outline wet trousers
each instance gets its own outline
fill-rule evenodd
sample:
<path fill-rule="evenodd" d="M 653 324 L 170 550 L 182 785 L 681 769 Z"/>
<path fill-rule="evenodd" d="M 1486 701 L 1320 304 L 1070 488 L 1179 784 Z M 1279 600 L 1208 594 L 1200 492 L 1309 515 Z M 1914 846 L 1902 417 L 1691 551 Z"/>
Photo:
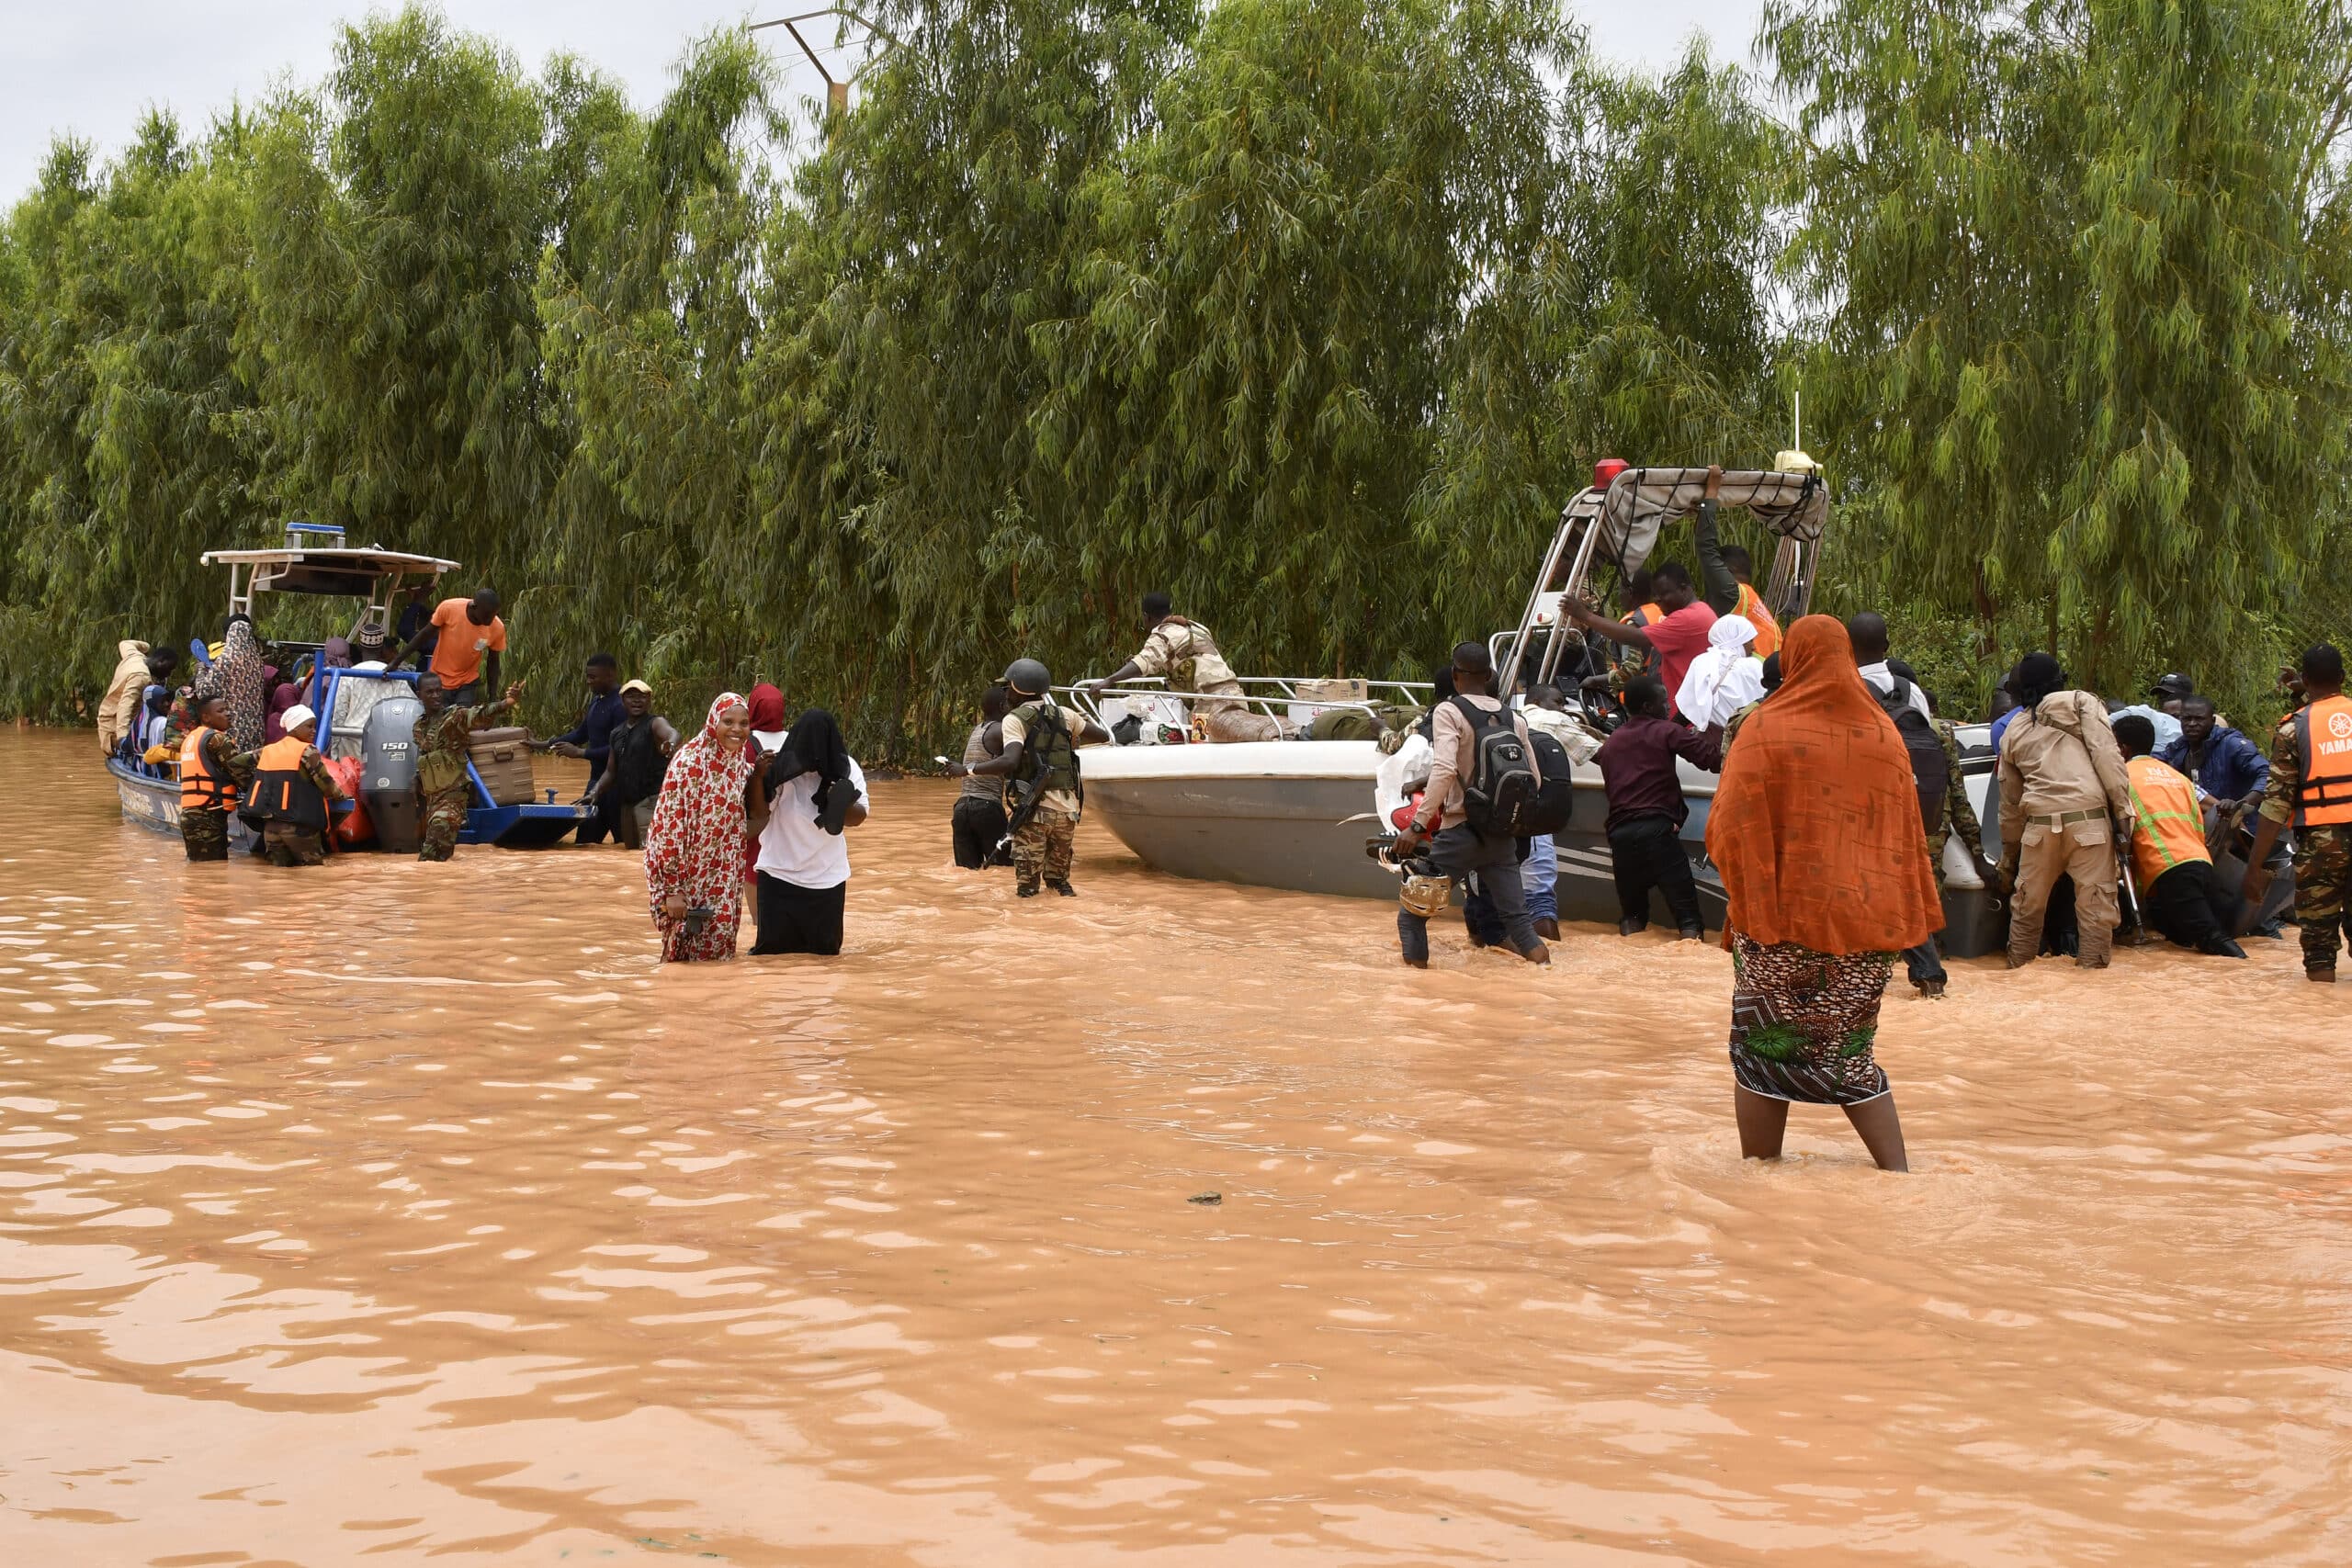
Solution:
<path fill-rule="evenodd" d="M 1663 896 L 1680 930 L 1703 930 L 1703 920 L 1687 852 L 1682 848 L 1679 825 L 1664 815 L 1648 815 L 1626 820 L 1608 829 L 1613 874 L 1623 919 L 1646 923 L 1650 913 L 1650 895 L 1654 888 Z"/>
<path fill-rule="evenodd" d="M 1919 945 L 1901 951 L 1908 978 L 1915 986 L 1927 983 L 1947 981 L 1949 977 L 1942 962 L 1939 945 L 1936 934 L 1932 934 Z"/>
<path fill-rule="evenodd" d="M 1480 889 L 1500 919 L 1508 945 L 1525 955 L 1541 945 L 1526 906 L 1516 840 L 1506 839 L 1487 841 L 1465 825 L 1441 830 L 1422 852 L 1436 873 L 1461 882 L 1475 874 Z M 1402 953 L 1408 960 L 1426 961 L 1429 953 L 1428 919 L 1400 907 L 1397 920 Z"/>
<path fill-rule="evenodd" d="M 2352 825 L 2325 825 L 2296 829 L 2294 858 L 2296 918 L 2300 925 L 2304 965 L 2307 971 L 2333 971 L 2345 941 L 2344 910 L 2348 886 L 2352 886 Z"/>
<path fill-rule="evenodd" d="M 839 954 L 843 942 L 846 883 L 821 889 L 806 888 L 758 872 L 756 888 L 758 931 L 752 955 L 803 953 L 829 956 Z"/>
<path fill-rule="evenodd" d="M 468 784 L 463 783 L 427 797 L 421 807 L 419 860 L 439 862 L 451 859 L 466 820 Z"/>
<path fill-rule="evenodd" d="M 2177 864 L 2139 890 L 2143 916 L 2149 927 L 2175 944 L 2211 954 L 2221 953 L 2234 931 L 2237 900 L 2223 891 L 2211 863 L 2193 861 Z"/>
<path fill-rule="evenodd" d="M 1521 863 L 1521 877 L 1530 915 L 1535 919 L 1556 919 L 1556 852 L 1554 839 L 1549 835 L 1538 835 L 1529 840 L 1529 852 Z"/>
<path fill-rule="evenodd" d="M 1005 863 L 996 854 L 1008 825 L 1008 817 L 1001 801 L 977 796 L 959 796 L 950 817 L 955 864 L 970 871 Z"/>
<path fill-rule="evenodd" d="M 272 864 L 286 867 L 324 864 L 325 852 L 321 833 L 304 829 L 288 823 L 271 821 L 264 825 L 263 840 L 266 854 Z"/>
<path fill-rule="evenodd" d="M 228 812 L 220 809 L 184 808 L 179 816 L 187 859 L 192 862 L 224 861 L 228 858 Z"/>
<path fill-rule="evenodd" d="M 2111 954 L 2112 936 L 2119 919 L 2117 890 L 2120 875 L 2109 823 L 2104 818 L 2060 826 L 2029 820 L 2024 827 L 2019 852 L 2008 944 L 2008 961 L 2013 968 L 2032 961 L 2039 952 L 2052 889 L 2063 874 L 2073 877 L 2078 933 L 2077 964 L 2086 967 L 2105 967 Z"/>
<path fill-rule="evenodd" d="M 1079 815 L 1040 805 L 1013 837 L 1012 852 L 1018 889 L 1034 893 L 1042 883 L 1057 886 L 1069 884 Z"/>

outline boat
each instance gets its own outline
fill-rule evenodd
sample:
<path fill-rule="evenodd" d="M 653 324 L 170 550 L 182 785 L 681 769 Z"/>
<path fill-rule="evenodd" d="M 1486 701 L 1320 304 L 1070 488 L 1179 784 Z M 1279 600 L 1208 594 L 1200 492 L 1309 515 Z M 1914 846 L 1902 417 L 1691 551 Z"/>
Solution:
<path fill-rule="evenodd" d="M 1083 763 L 1089 808 L 1148 866 L 1180 876 L 1317 893 L 1395 898 L 1398 878 L 1368 852 L 1387 831 L 1373 807 L 1381 752 L 1372 740 L 1292 739 L 1215 744 L 1127 744 L 1087 749 Z M 1519 677 L 1571 689 L 1586 670 L 1571 666 L 1580 644 L 1556 636 L 1563 598 L 1584 592 L 1602 564 L 1625 577 L 1643 566 L 1667 527 L 1694 516 L 1707 480 L 1704 468 L 1642 468 L 1611 460 L 1596 466 L 1595 481 L 1568 502 L 1532 579 L 1518 622 L 1489 638 L 1504 690 L 1516 690 Z M 1745 508 L 1781 538 L 1763 597 L 1783 625 L 1806 612 L 1828 513 L 1826 489 L 1808 458 L 1790 452 L 1780 469 L 1724 472 L 1720 504 Z M 1574 809 L 1569 826 L 1555 836 L 1560 919 L 1613 923 L 1620 918 L 1606 834 L 1607 800 L 1598 769 L 1588 761 L 1574 768 Z M 1431 690 L 1425 682 L 1357 682 L 1342 695 L 1332 682 L 1290 677 L 1242 677 L 1247 706 L 1282 721 L 1286 734 L 1330 707 L 1356 707 L 1373 716 L 1397 701 L 1425 706 Z M 1721 926 L 1727 908 L 1721 880 L 1705 856 L 1704 831 L 1715 775 L 1680 764 L 1690 815 L 1681 835 L 1710 927 Z M 1110 719 L 1106 702 L 1179 704 L 1161 683 L 1144 682 L 1107 689 L 1067 688 L 1069 699 L 1100 720 Z M 1589 697 L 1583 720 L 1597 737 L 1615 721 Z M 1674 921 L 1661 897 L 1653 897 L 1652 920 L 1670 929 Z M 1181 733 L 1181 726 L 1162 724 L 1144 732 Z"/>
<path fill-rule="evenodd" d="M 359 600 L 362 607 L 347 636 L 354 644 L 390 641 L 392 604 L 415 582 L 430 587 L 458 562 L 374 547 L 348 547 L 340 526 L 297 521 L 287 523 L 282 546 L 205 551 L 199 564 L 229 569 L 229 613 L 252 616 L 255 604 L 270 593 Z M 361 795 L 379 830 L 373 847 L 412 853 L 417 845 L 411 730 L 421 707 L 414 695 L 418 672 L 371 665 L 325 670 L 315 658 L 301 700 L 320 716 L 319 750 L 328 759 L 362 759 Z M 581 818 L 574 807 L 556 805 L 553 789 L 543 802 L 497 802 L 469 761 L 467 772 L 473 798 L 458 841 L 529 849 L 552 844 L 575 829 Z M 180 835 L 179 784 L 175 762 L 151 764 L 110 757 L 105 765 L 116 784 L 124 820 L 157 832 Z M 229 829 L 232 850 L 252 847 L 252 827 L 232 814 Z M 321 653 L 323 645 L 277 638 L 271 644 L 281 651 Z"/>

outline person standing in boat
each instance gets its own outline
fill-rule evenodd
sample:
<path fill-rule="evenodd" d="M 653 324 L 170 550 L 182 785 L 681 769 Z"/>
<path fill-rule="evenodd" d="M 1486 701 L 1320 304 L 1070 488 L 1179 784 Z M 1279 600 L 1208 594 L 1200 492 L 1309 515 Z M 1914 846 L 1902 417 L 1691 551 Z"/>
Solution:
<path fill-rule="evenodd" d="M 513 684 L 500 701 L 477 706 L 452 705 L 440 677 L 429 671 L 417 682 L 417 695 L 424 710 L 415 723 L 413 737 L 417 768 L 415 786 L 420 805 L 420 860 L 439 862 L 450 859 L 465 823 L 469 796 L 469 739 L 474 730 L 486 728 L 515 705 L 524 689 L 522 682 Z"/>
<path fill-rule="evenodd" d="M 1097 724 L 1053 702 L 1049 671 L 1041 661 L 1026 658 L 1015 660 L 1001 677 L 1013 707 L 1001 722 L 1001 753 L 984 761 L 948 764 L 950 777 L 1008 777 L 1020 785 L 1021 800 L 1011 815 L 1017 896 L 1035 897 L 1047 885 L 1063 897 L 1076 896 L 1069 878 L 1083 796 L 1078 745 L 1108 742 L 1112 737 Z"/>
<path fill-rule="evenodd" d="M 501 680 L 503 653 L 507 646 L 507 628 L 499 614 L 500 599 L 495 592 L 485 587 L 468 599 L 453 597 L 441 602 L 435 609 L 425 628 L 397 647 L 387 662 L 387 669 L 397 669 L 418 649 L 427 630 L 436 637 L 427 668 L 442 682 L 448 703 L 458 707 L 469 706 L 481 691 L 497 689 Z"/>
<path fill-rule="evenodd" d="M 140 724 L 145 688 L 152 682 L 150 644 L 134 639 L 122 639 L 118 644 L 119 660 L 96 713 L 102 750 L 112 757 L 120 748 L 125 736 L 135 733 Z"/>
<path fill-rule="evenodd" d="M 330 821 L 331 803 L 351 798 L 329 773 L 313 742 L 318 726 L 311 708 L 296 704 L 282 713 L 283 736 L 262 749 L 255 760 L 255 773 L 243 817 L 261 823 L 265 853 L 273 864 L 283 867 L 320 865 L 324 862 L 323 834 Z"/>
<path fill-rule="evenodd" d="M 1201 718 L 1204 737 L 1212 741 L 1272 739 L 1263 716 L 1249 713 L 1242 686 L 1224 660 L 1209 629 L 1196 621 L 1173 613 L 1170 595 L 1152 592 L 1140 601 L 1148 634 L 1143 648 L 1110 676 L 1084 683 L 1097 697 L 1105 689 L 1139 678 L 1164 677 L 1171 690 L 1196 694 L 1191 710 Z"/>
<path fill-rule="evenodd" d="M 186 855 L 190 862 L 215 862 L 227 860 L 229 815 L 237 808 L 243 782 L 251 776 L 252 754 L 238 754 L 227 732 L 228 705 L 224 695 L 214 693 L 190 700 L 195 726 L 182 739 L 179 753 L 180 792 L 179 819 Z"/>

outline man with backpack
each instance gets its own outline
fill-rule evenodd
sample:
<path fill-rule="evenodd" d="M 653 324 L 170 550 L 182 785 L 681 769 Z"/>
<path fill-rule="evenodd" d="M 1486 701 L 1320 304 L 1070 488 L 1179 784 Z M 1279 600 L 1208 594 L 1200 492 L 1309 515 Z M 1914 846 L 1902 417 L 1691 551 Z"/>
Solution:
<path fill-rule="evenodd" d="M 1550 952 L 1535 932 L 1521 875 L 1521 840 L 1565 827 L 1569 798 L 1566 756 L 1550 735 L 1532 739 L 1528 727 L 1492 691 L 1496 675 L 1489 652 L 1482 642 L 1463 642 L 1454 648 L 1451 672 L 1454 692 L 1431 711 L 1432 765 L 1420 806 L 1394 845 L 1395 860 L 1427 867 L 1427 874 L 1463 881 L 1474 875 L 1504 923 L 1507 945 L 1532 964 L 1549 964 Z M 1405 964 L 1425 968 L 1429 953 L 1427 916 L 1405 906 L 1396 918 Z M 1542 755 L 1550 757 L 1555 776 L 1546 780 Z"/>

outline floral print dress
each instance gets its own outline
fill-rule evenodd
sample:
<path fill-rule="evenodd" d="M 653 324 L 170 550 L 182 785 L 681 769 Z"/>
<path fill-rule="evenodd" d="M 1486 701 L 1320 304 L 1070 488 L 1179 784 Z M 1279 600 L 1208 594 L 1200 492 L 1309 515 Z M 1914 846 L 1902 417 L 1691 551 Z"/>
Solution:
<path fill-rule="evenodd" d="M 680 747 L 671 761 L 645 839 L 645 862 L 650 913 L 662 940 L 663 962 L 726 961 L 735 956 L 741 908 L 742 866 L 749 829 L 743 795 L 752 764 L 743 750 L 729 754 L 720 747 L 718 723 L 729 707 L 749 709 L 745 698 L 730 691 L 715 699 L 701 733 Z M 663 913 L 662 903 L 673 894 L 683 897 L 690 908 L 707 908 L 709 915 L 697 931 L 690 920 L 672 920 Z"/>

